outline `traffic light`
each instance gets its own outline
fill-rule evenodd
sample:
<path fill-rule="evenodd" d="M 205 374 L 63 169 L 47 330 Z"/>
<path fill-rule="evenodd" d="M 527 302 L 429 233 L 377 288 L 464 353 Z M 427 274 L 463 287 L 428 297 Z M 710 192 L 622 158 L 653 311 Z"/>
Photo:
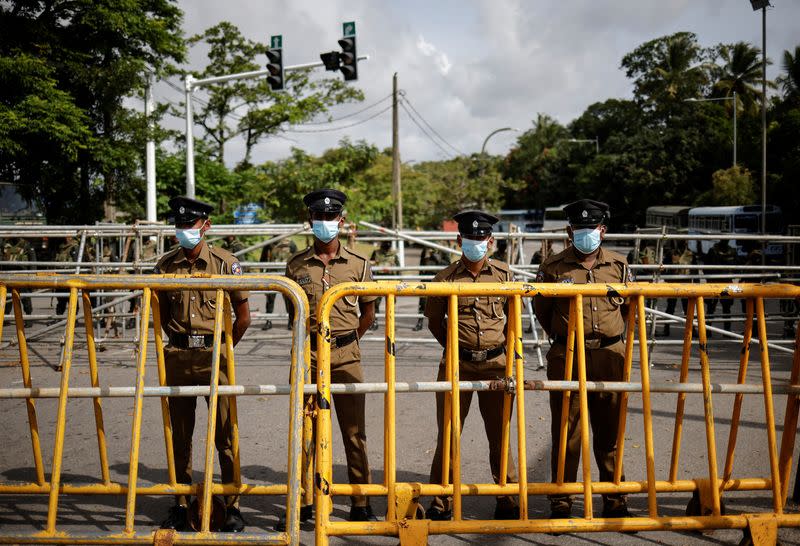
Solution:
<path fill-rule="evenodd" d="M 340 53 L 336 51 L 330 51 L 332 52 L 322 53 L 321 52 L 320 57 L 327 71 L 336 71 L 340 69 Z"/>
<path fill-rule="evenodd" d="M 339 55 L 340 64 L 339 69 L 343 73 L 345 81 L 358 80 L 356 38 L 354 34 L 352 36 L 344 37 L 338 41 L 342 51 Z"/>
<path fill-rule="evenodd" d="M 282 51 L 282 35 L 271 36 L 271 46 L 267 51 L 268 62 L 267 67 L 270 74 L 266 79 L 273 91 L 279 91 L 284 89 L 284 71 Z"/>

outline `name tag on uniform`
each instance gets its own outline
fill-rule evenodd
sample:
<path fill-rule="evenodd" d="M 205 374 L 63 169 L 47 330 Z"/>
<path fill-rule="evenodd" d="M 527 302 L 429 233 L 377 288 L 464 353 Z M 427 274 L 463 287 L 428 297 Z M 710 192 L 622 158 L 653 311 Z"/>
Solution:
<path fill-rule="evenodd" d="M 311 283 L 312 281 L 311 277 L 308 275 L 298 278 L 296 282 L 301 286 L 304 286 Z"/>
<path fill-rule="evenodd" d="M 559 279 L 559 281 L 557 282 L 564 284 L 574 284 L 574 279 L 570 277 L 564 277 L 566 278 Z"/>

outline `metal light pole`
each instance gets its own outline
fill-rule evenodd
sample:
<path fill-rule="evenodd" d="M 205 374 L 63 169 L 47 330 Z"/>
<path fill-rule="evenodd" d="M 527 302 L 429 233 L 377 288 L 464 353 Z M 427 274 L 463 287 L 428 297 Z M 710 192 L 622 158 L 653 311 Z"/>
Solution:
<path fill-rule="evenodd" d="M 734 90 L 731 97 L 705 98 L 694 98 L 684 99 L 684 102 L 705 102 L 724 101 L 733 100 L 733 166 L 737 166 L 737 104 L 736 91 Z"/>
<path fill-rule="evenodd" d="M 148 131 L 148 135 L 146 143 L 145 168 L 147 193 L 146 194 L 146 218 L 148 222 L 156 222 L 156 176 L 155 153 L 155 143 L 153 139 L 154 121 L 153 122 L 154 103 L 152 90 L 153 82 L 153 78 L 152 73 L 148 73 L 147 80 L 147 85 L 145 95 L 145 114 Z"/>
<path fill-rule="evenodd" d="M 490 133 L 485 139 L 482 146 L 481 151 L 481 155 L 485 154 L 486 146 L 491 137 L 500 132 L 511 131 L 520 132 L 520 129 L 515 128 L 511 127 L 504 127 L 495 130 Z"/>
<path fill-rule="evenodd" d="M 573 138 L 567 139 L 560 140 L 564 142 L 575 143 L 594 143 L 596 150 L 596 154 L 599 154 L 599 140 L 597 136 L 593 139 L 577 139 Z"/>
<path fill-rule="evenodd" d="M 762 103 L 761 107 L 762 129 L 762 159 L 761 180 L 762 190 L 761 200 L 762 204 L 761 225 L 761 230 L 762 234 L 766 234 L 766 185 L 767 141 L 766 118 L 767 89 L 766 70 L 766 10 L 770 5 L 770 0 L 750 0 L 753 11 L 762 10 Z"/>

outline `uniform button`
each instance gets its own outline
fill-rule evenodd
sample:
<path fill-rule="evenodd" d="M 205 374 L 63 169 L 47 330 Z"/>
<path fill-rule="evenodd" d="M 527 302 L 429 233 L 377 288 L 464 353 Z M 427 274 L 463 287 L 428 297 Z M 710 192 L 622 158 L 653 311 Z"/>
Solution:
<path fill-rule="evenodd" d="M 597 311 L 597 307 L 596 306 L 592 308 L 594 311 Z"/>
<path fill-rule="evenodd" d="M 196 330 L 192 330 L 192 334 L 195 335 L 197 334 L 197 331 Z"/>
<path fill-rule="evenodd" d="M 192 296 L 191 299 L 191 301 L 195 301 L 195 296 Z"/>
<path fill-rule="evenodd" d="M 195 317 L 195 313 L 192 313 L 191 316 L 193 319 Z"/>
<path fill-rule="evenodd" d="M 479 332 L 479 335 L 482 336 L 484 335 L 484 332 L 480 331 L 482 332 Z"/>

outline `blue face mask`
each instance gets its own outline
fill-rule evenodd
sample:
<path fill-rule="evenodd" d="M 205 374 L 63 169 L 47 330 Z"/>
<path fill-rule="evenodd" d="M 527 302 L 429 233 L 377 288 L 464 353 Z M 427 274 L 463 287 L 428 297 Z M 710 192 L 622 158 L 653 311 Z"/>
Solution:
<path fill-rule="evenodd" d="M 339 234 L 339 220 L 330 221 L 314 220 L 312 222 L 312 230 L 316 238 L 325 243 L 332 241 Z"/>
<path fill-rule="evenodd" d="M 481 241 L 462 238 L 461 247 L 465 258 L 471 262 L 480 262 L 485 256 L 488 249 L 488 239 L 483 240 Z"/>
<path fill-rule="evenodd" d="M 585 229 L 581 229 L 573 230 L 573 243 L 576 249 L 581 253 L 585 255 L 590 254 L 599 248 L 601 241 L 601 233 L 600 228 L 591 229 L 590 227 Z"/>
<path fill-rule="evenodd" d="M 181 247 L 190 250 L 196 247 L 202 239 L 202 235 L 199 227 L 194 229 L 176 229 L 176 237 Z"/>

